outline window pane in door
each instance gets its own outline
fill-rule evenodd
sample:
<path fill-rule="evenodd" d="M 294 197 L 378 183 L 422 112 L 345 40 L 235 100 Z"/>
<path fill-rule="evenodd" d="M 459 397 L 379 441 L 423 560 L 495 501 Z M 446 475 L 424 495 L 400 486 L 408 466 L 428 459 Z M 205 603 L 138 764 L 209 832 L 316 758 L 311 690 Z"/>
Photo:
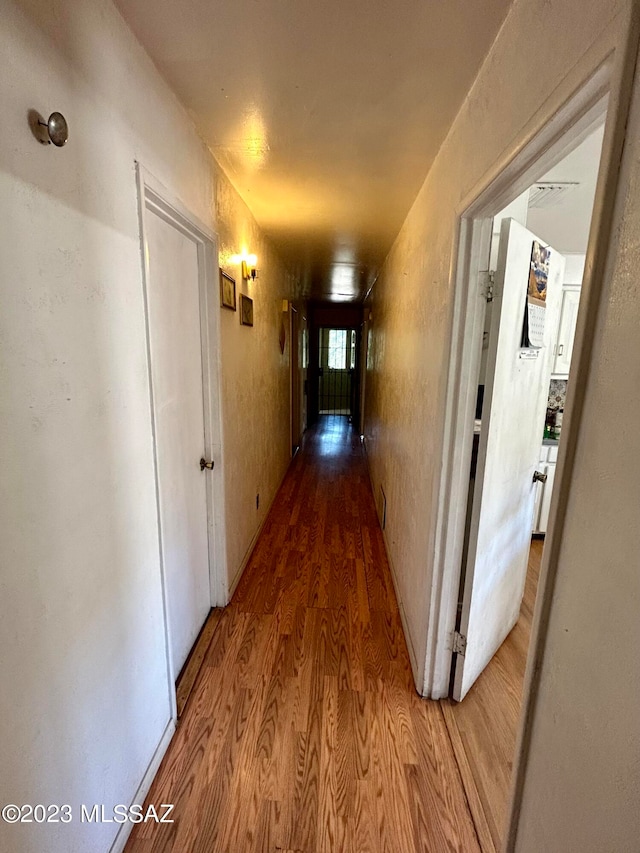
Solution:
<path fill-rule="evenodd" d="M 344 370 L 346 367 L 346 330 L 342 330 L 330 329 L 329 334 L 328 367 L 337 370 Z"/>

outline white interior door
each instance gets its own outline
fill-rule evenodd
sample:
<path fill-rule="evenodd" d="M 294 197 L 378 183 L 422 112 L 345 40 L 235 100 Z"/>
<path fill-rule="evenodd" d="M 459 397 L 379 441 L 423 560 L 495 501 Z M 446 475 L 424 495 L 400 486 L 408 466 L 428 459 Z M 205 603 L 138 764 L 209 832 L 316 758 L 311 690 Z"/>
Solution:
<path fill-rule="evenodd" d="M 198 246 L 186 233 L 148 209 L 145 222 L 145 233 L 148 268 L 147 282 L 151 369 L 153 388 L 161 533 L 170 654 L 174 675 L 179 673 L 210 610 L 210 587 L 206 477 L 211 476 L 208 468 L 201 472 L 199 463 L 205 447 Z"/>
<path fill-rule="evenodd" d="M 539 460 L 551 369 L 551 355 L 556 337 L 561 301 L 564 258 L 552 248 L 550 253 L 544 326 L 543 346 L 536 350 L 522 350 L 521 341 L 533 242 L 544 243 L 514 220 L 508 219 L 502 222 L 499 256 L 494 292 L 481 429 L 464 583 L 460 632 L 466 639 L 466 651 L 455 655 L 454 699 L 462 699 L 517 622 L 525 584 L 536 491 L 533 475 Z"/>
<path fill-rule="evenodd" d="M 580 288 L 564 289 L 562 296 L 562 304 L 560 316 L 560 322 L 554 361 L 552 372 L 560 376 L 568 376 L 569 373 L 574 339 L 575 335 L 580 297 Z"/>

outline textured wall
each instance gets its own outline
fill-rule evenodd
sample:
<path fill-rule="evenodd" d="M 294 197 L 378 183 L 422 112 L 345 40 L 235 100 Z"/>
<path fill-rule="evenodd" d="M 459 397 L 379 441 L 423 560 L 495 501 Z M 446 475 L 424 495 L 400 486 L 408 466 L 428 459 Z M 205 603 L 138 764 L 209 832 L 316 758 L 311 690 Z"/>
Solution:
<path fill-rule="evenodd" d="M 235 278 L 238 311 L 221 310 L 222 405 L 226 499 L 226 533 L 229 586 L 233 588 L 249 555 L 260 526 L 281 482 L 291 455 L 289 419 L 290 415 L 289 318 L 282 310 L 282 300 L 292 296 L 291 280 L 268 241 L 263 236 L 245 205 L 224 175 L 218 169 L 216 181 L 216 215 L 218 226 L 220 263 L 223 269 Z M 243 282 L 239 266 L 232 263 L 231 258 L 243 250 L 258 256 L 258 279 L 249 283 Z M 254 327 L 240 325 L 240 292 L 252 297 L 254 304 Z M 286 328 L 286 342 L 284 353 L 280 352 L 279 333 L 283 320 Z M 261 497 L 256 510 L 256 494 Z"/>
<path fill-rule="evenodd" d="M 638 338 L 640 306 L 636 272 L 640 266 L 640 75 L 637 71 L 621 176 L 617 215 L 591 355 L 583 414 L 561 547 L 557 560 L 558 571 L 540 677 L 540 690 L 534 710 L 530 757 L 524 780 L 524 797 L 516 848 L 523 853 L 579 851 L 586 853 L 635 853 L 640 847 L 640 668 L 637 661 L 640 642 L 640 531 L 637 518 L 640 505 L 640 434 L 637 424 L 640 413 L 640 364 Z"/>
<path fill-rule="evenodd" d="M 191 123 L 117 13 L 106 0 L 4 0 L 0 32 L 3 144 L 0 150 L 0 243 L 2 307 L 0 314 L 0 490 L 0 679 L 5 688 L 0 693 L 0 800 L 4 803 L 129 803 L 139 785 L 170 717 L 166 674 L 136 188 L 134 162 L 137 158 L 202 220 L 215 229 L 214 188 L 218 184 L 220 231 L 230 235 L 252 220 L 222 179 Z M 223 317 L 224 426 L 227 439 L 231 569 L 237 569 L 258 525 L 254 488 L 260 484 L 266 505 L 285 469 L 288 422 L 283 359 L 277 345 L 276 297 L 283 286 L 279 267 L 253 230 L 265 273 L 256 288 L 256 325 L 253 330 L 226 327 L 238 314 Z M 15 853 L 84 853 L 108 850 L 118 826 L 75 822 L 62 826 L 0 824 L 0 849 Z M 70 124 L 70 141 L 64 149 L 40 145 L 29 132 L 27 109 L 63 111 Z M 261 387 L 267 369 L 276 375 Z M 243 459 L 245 433 L 251 448 Z"/>
<path fill-rule="evenodd" d="M 451 333 L 453 302 L 450 277 L 458 206 L 504 158 L 537 113 L 543 118 L 572 93 L 571 71 L 588 51 L 591 68 L 603 59 L 613 42 L 607 29 L 617 5 L 596 0 L 550 3 L 546 0 L 519 0 L 512 8 L 415 201 L 388 256 L 371 295 L 372 319 L 366 393 L 365 433 L 374 488 L 383 485 L 387 498 L 386 540 L 408 632 L 417 687 L 422 692 L 428 639 L 436 527 L 437 500 L 442 452 L 444 408 Z"/>

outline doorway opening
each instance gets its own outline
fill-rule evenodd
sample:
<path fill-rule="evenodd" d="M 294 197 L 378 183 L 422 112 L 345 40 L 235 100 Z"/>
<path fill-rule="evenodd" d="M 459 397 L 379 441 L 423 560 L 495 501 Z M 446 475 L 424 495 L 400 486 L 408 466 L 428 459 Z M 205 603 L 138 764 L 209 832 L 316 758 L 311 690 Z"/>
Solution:
<path fill-rule="evenodd" d="M 543 538 L 547 529 L 577 318 L 604 131 L 604 114 L 599 125 L 578 145 L 493 218 L 488 275 L 489 287 L 485 310 L 475 415 L 456 632 L 466 639 L 472 617 L 468 612 L 474 592 L 466 586 L 469 575 L 481 571 L 482 549 L 490 549 L 489 559 L 499 559 L 505 572 L 520 574 L 512 599 L 516 606 L 524 587 L 530 534 Z M 461 700 L 476 677 L 475 671 L 466 681 L 462 670 L 469 664 L 464 655 L 453 654 L 451 695 Z M 475 669 L 480 673 L 510 629 L 515 613 L 503 611 L 495 642 L 487 647 Z M 491 596 L 510 594 L 502 580 L 495 577 L 495 566 L 483 581 Z M 481 603 L 485 635 L 488 601 Z M 498 537 L 506 537 L 502 552 L 495 547 Z M 520 483 L 516 487 L 512 479 L 522 469 Z M 533 463 L 535 467 L 530 483 L 527 475 Z"/>
<path fill-rule="evenodd" d="M 539 660 L 553 589 L 562 528 L 576 456 L 575 451 L 615 200 L 628 105 L 623 79 L 632 74 L 632 63 L 623 56 L 612 79 L 612 63 L 605 63 L 554 113 L 537 125 L 536 134 L 461 208 L 454 320 L 445 433 L 445 453 L 439 504 L 442 522 L 437 547 L 438 603 L 427 655 L 424 694 L 444 699 L 443 710 L 465 783 L 483 849 L 500 850 L 515 826 L 537 682 L 535 661 Z M 552 185 L 581 183 L 560 178 L 552 171 L 598 131 L 603 142 L 593 203 L 593 216 L 584 263 L 576 259 L 582 253 L 563 244 L 564 255 L 543 232 L 539 213 L 551 214 L 540 201 L 554 192 Z M 568 349 L 557 339 L 561 326 L 570 326 L 571 297 L 564 296 L 582 282 L 571 376 L 560 424 L 547 414 L 551 398 L 562 395 L 549 385 Z M 524 685 L 529 636 L 517 636 L 519 615 L 526 610 L 531 625 L 536 571 L 542 561 L 530 665 Z M 490 697 L 503 696 L 502 705 L 477 703 L 476 713 L 464 718 L 483 682 Z M 516 688 L 509 682 L 508 669 L 519 655 L 521 676 Z M 547 288 L 542 297 L 535 289 L 541 267 L 546 267 Z M 512 460 L 526 444 L 530 459 L 516 470 Z M 546 523 L 541 488 L 551 482 L 549 510 Z M 555 448 L 545 441 L 545 423 L 549 440 L 560 425 L 562 439 Z M 558 477 L 552 478 L 541 465 L 558 464 Z M 537 397 L 536 405 L 525 404 L 527 385 Z M 573 185 L 559 193 L 568 199 L 579 190 Z M 531 541 L 532 533 L 542 534 L 545 523 L 546 542 Z M 506 286 L 515 268 L 519 271 L 515 286 Z M 526 226 L 519 221 L 518 202 L 524 210 Z M 489 263 L 493 242 L 498 264 Z M 528 603 L 521 610 L 526 588 Z M 487 349 L 483 366 L 483 337 Z M 507 636 L 516 641 L 509 650 Z M 506 825 L 511 800 L 511 823 Z M 504 318 L 510 331 L 505 338 Z"/>
<path fill-rule="evenodd" d="M 356 406 L 354 395 L 357 387 L 355 380 L 358 345 L 357 340 L 358 334 L 356 329 L 319 328 L 319 383 L 318 398 L 320 415 L 333 415 L 346 416 L 349 422 L 352 422 Z"/>
<path fill-rule="evenodd" d="M 481 345 L 458 602 L 451 667 L 450 695 L 457 703 L 448 705 L 444 714 L 455 741 L 465 743 L 465 757 L 484 806 L 485 831 L 498 851 L 502 846 L 534 608 L 554 485 L 586 253 L 602 147 L 605 117 L 604 112 L 588 135 L 493 218 L 486 265 L 488 287 Z"/>

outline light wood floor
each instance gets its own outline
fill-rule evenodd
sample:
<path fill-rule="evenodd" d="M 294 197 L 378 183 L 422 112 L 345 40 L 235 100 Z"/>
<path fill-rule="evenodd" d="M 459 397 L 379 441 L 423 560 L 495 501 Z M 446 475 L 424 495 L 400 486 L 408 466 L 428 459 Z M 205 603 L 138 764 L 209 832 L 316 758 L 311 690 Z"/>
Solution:
<path fill-rule="evenodd" d="M 232 602 L 223 613 L 178 728 L 147 799 L 149 803 L 175 803 L 175 825 L 137 825 L 126 848 L 129 853 L 197 853 L 259 851 L 352 852 L 479 851 L 478 842 L 440 704 L 419 699 L 415 691 L 360 443 L 343 418 L 334 418 L 306 439 L 283 485 Z"/>
<path fill-rule="evenodd" d="M 523 683 L 543 546 L 543 540 L 532 540 L 526 586 L 518 622 L 492 660 L 461 703 L 446 701 L 442 703 L 448 729 L 462 775 L 471 809 L 484 853 L 493 853 L 501 850 L 505 833 L 516 738 L 522 701 Z"/>
<path fill-rule="evenodd" d="M 319 430 L 309 433 L 283 485 L 231 604 L 215 614 L 215 630 L 176 732 L 148 796 L 147 803 L 175 803 L 174 825 L 136 825 L 126 849 L 130 853 L 242 853 L 246 851 L 393 853 L 462 851 L 476 853 L 481 850 L 472 810 L 488 843 L 493 843 L 492 827 L 500 826 L 507 802 L 500 799 L 513 754 L 508 745 L 514 737 L 519 693 L 508 673 L 524 666 L 515 662 L 525 638 L 514 638 L 514 650 L 505 649 L 486 689 L 480 683 L 460 706 L 423 700 L 416 693 L 360 443 L 343 418 L 327 418 Z M 495 686 L 506 693 L 507 706 L 497 718 Z M 476 705 L 476 722 L 464 713 Z M 498 743 L 489 746 L 498 729 Z"/>

